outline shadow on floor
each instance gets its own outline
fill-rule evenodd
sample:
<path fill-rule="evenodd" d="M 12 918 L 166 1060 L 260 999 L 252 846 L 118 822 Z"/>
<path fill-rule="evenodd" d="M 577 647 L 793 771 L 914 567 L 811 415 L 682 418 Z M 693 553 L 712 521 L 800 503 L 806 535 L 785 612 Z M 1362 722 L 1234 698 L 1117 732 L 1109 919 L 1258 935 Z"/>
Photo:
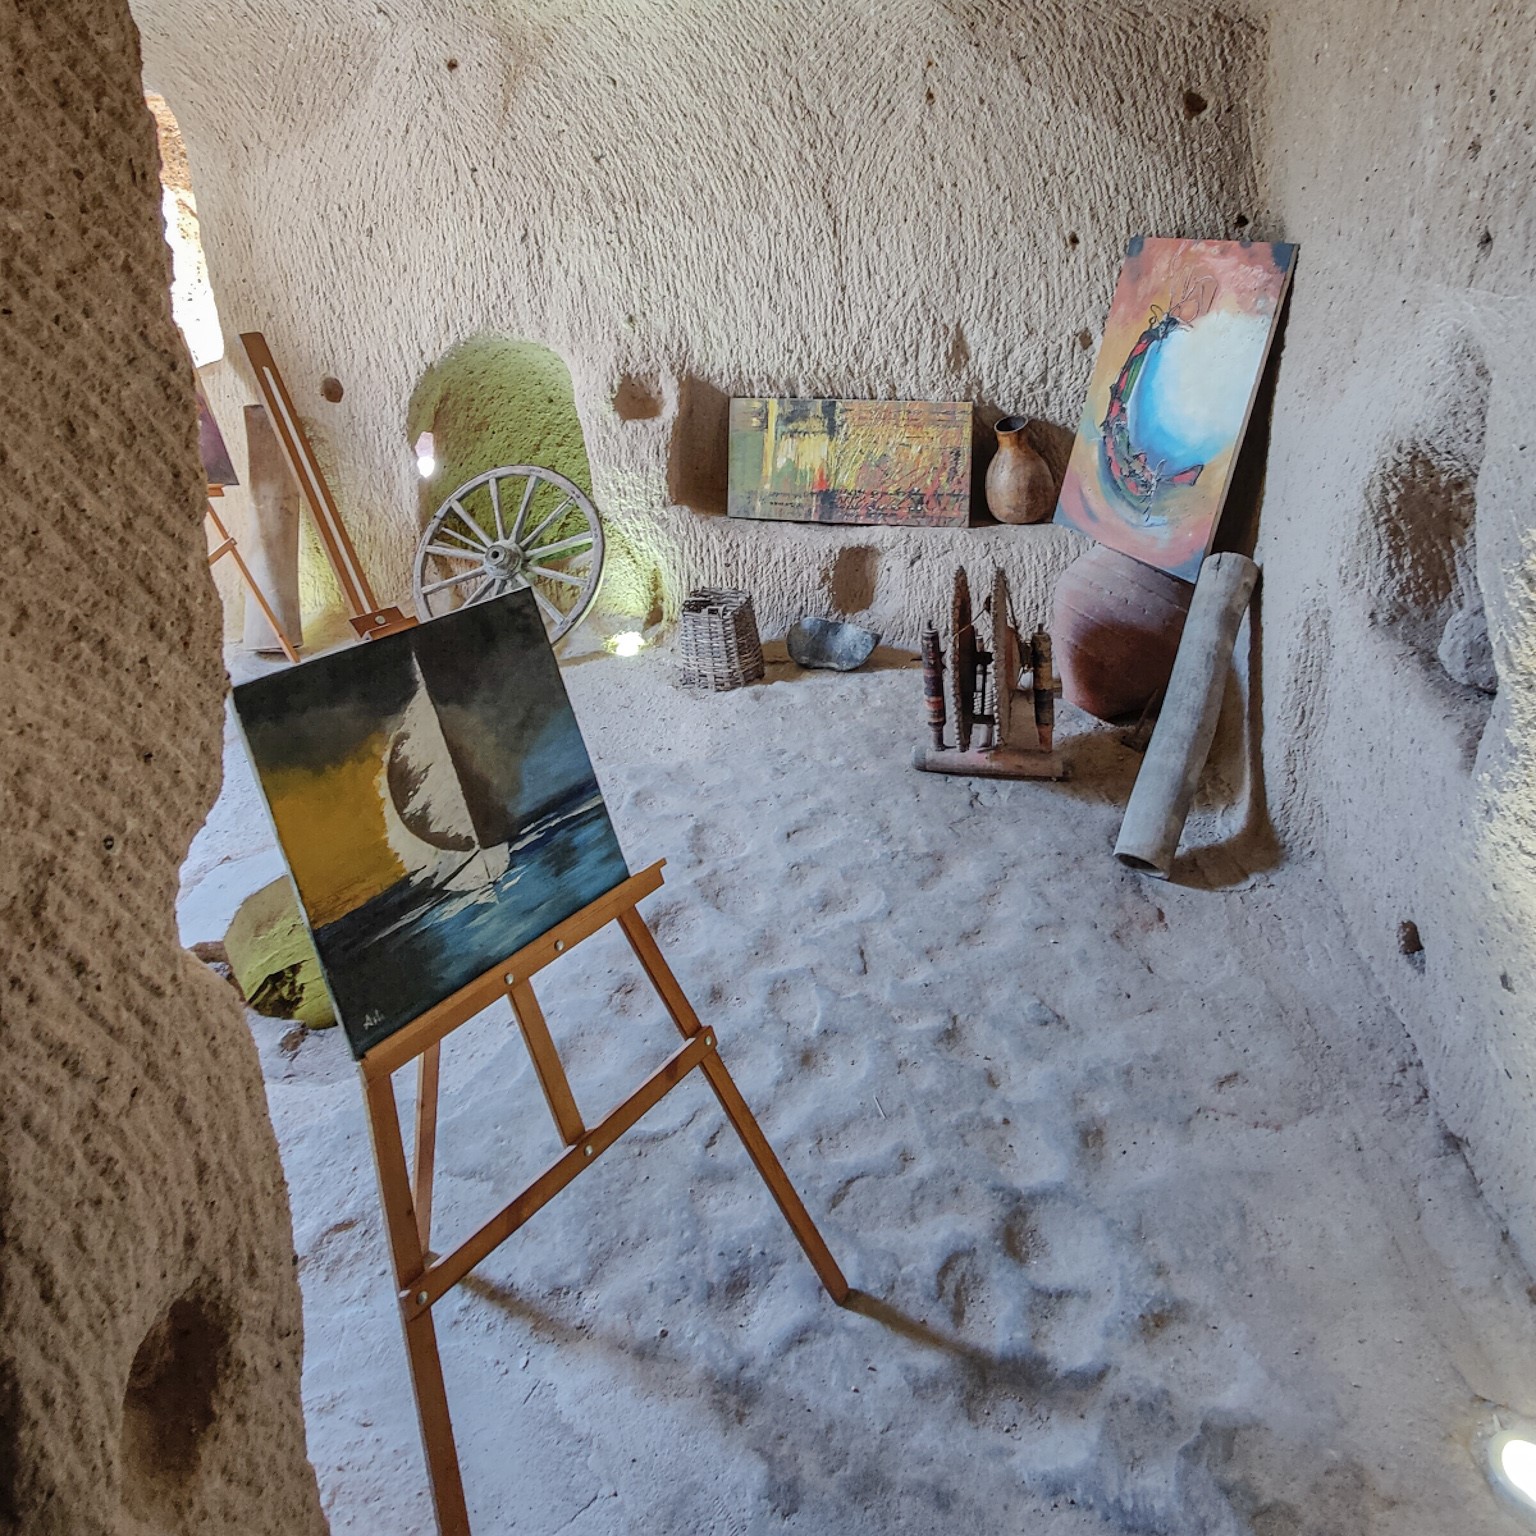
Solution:
<path fill-rule="evenodd" d="M 995 1394 L 1022 1401 L 1042 1401 L 1048 1398 L 1053 1409 L 1076 1411 L 1108 1374 L 1108 1366 L 1067 1373 L 1053 1369 L 1041 1355 L 1029 1349 L 1003 1354 L 992 1353 L 960 1337 L 942 1331 L 881 1298 L 853 1288 L 844 1307 L 908 1342 L 951 1359 L 962 1374 L 956 1388 L 966 1395 Z M 644 1362 L 653 1358 L 651 1341 L 604 1335 L 589 1327 L 577 1329 L 526 1297 L 473 1273 L 461 1282 L 461 1288 L 554 1344 L 598 1344 L 607 1351 Z"/>

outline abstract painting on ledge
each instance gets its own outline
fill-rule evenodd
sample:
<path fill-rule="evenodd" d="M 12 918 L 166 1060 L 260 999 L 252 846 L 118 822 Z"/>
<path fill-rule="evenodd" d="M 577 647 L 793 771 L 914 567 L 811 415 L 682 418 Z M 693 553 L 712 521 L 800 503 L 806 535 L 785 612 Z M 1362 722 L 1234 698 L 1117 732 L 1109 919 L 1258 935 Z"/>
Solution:
<path fill-rule="evenodd" d="M 1141 561 L 1192 582 L 1211 546 L 1294 266 L 1296 247 L 1291 245 L 1136 237 L 1128 246 L 1054 519 Z"/>
<path fill-rule="evenodd" d="M 628 872 L 531 591 L 522 590 L 244 684 L 233 690 L 234 708 L 341 1022 L 357 1057 L 627 878 Z"/>
<path fill-rule="evenodd" d="M 971 429 L 972 407 L 966 402 L 738 398 L 730 403 L 727 513 L 733 517 L 830 523 L 966 526 L 970 515 Z"/>

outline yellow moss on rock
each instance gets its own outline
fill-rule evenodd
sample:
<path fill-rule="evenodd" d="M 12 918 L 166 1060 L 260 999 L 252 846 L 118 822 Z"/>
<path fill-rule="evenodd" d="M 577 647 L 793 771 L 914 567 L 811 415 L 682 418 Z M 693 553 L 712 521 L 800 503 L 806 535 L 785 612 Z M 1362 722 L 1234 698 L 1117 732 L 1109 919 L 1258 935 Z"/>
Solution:
<path fill-rule="evenodd" d="M 498 466 L 528 464 L 556 470 L 591 495 L 591 471 L 569 369 L 555 352 L 534 342 L 489 336 L 472 338 L 453 349 L 427 371 L 413 395 L 408 418 L 411 438 L 426 430 L 433 434 L 437 470 L 426 483 L 429 510 L 433 510 L 453 489 L 474 476 Z"/>
<path fill-rule="evenodd" d="M 316 1030 L 337 1023 L 312 939 L 302 917 L 291 883 L 285 876 L 258 890 L 239 907 L 224 940 L 225 948 L 235 980 L 251 1009 L 268 1016 L 296 1020 Z"/>

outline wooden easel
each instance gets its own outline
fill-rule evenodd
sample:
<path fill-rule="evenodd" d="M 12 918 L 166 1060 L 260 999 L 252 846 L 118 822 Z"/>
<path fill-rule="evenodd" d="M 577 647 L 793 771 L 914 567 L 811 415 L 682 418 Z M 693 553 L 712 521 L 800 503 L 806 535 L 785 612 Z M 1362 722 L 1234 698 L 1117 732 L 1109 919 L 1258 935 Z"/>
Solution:
<path fill-rule="evenodd" d="M 343 598 L 350 610 L 352 628 L 362 639 L 377 638 L 401 628 L 405 617 L 398 607 L 380 607 L 353 545 L 279 369 L 262 333 L 250 332 L 240 336 L 283 453 L 295 481 L 309 505 L 322 548 L 340 586 Z"/>
<path fill-rule="evenodd" d="M 438 1527 L 443 1536 L 469 1536 L 469 1522 L 431 1308 L 696 1068 L 702 1072 L 831 1298 L 841 1306 L 849 1296 L 848 1284 L 716 1050 L 715 1033 L 701 1024 L 636 906 L 663 884 L 661 861 L 631 877 L 365 1053 L 359 1062 L 412 1380 Z M 506 1206 L 451 1252 L 433 1255 L 430 1231 L 441 1044 L 453 1030 L 503 996 L 511 1005 L 565 1151 Z M 634 1092 L 592 1125 L 584 1121 L 531 985 L 531 977 L 575 945 L 616 921 L 685 1042 Z M 420 1062 L 413 1171 L 408 1171 L 392 1074 L 413 1060 Z"/>
<path fill-rule="evenodd" d="M 282 626 L 272 606 L 241 555 L 236 540 L 229 532 L 213 504 L 213 498 L 223 498 L 224 486 L 209 484 L 207 490 L 209 501 L 206 515 L 215 530 L 216 542 L 207 555 L 210 567 L 226 555 L 233 559 L 249 591 L 267 620 L 287 660 L 296 664 L 300 659 L 297 650 Z"/>

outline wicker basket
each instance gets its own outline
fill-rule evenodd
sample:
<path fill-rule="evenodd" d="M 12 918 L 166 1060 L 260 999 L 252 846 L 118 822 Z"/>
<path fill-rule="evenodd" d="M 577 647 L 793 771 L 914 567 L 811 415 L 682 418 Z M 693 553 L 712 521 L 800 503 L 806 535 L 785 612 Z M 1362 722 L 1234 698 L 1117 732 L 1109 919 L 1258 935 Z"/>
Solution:
<path fill-rule="evenodd" d="M 683 686 L 720 691 L 732 690 L 763 677 L 765 669 L 751 596 L 743 591 L 704 588 L 689 595 L 682 605 L 680 640 L 682 667 L 680 681 Z"/>

